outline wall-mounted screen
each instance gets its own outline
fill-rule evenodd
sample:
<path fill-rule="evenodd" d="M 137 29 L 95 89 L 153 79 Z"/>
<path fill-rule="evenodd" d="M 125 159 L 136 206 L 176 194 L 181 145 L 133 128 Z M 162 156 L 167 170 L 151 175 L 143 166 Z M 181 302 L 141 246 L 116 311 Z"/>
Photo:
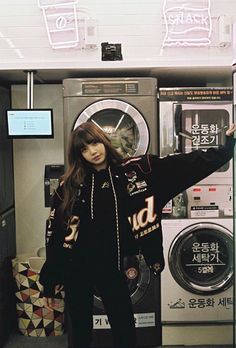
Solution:
<path fill-rule="evenodd" d="M 54 134 L 53 129 L 53 114 L 52 109 L 9 109 L 6 111 L 7 125 L 7 136 L 10 138 L 53 138 Z"/>

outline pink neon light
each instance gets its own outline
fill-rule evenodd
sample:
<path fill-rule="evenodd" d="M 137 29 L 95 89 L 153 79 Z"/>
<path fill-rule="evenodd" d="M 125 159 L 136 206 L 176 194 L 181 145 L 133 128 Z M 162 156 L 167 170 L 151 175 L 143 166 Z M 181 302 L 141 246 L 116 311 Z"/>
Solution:
<path fill-rule="evenodd" d="M 164 36 L 162 47 L 185 46 L 206 46 L 210 45 L 211 41 L 210 39 L 212 31 L 212 24 L 210 12 L 210 0 L 196 1 L 192 1 L 192 7 L 187 6 L 185 2 L 181 0 L 174 1 L 172 0 L 165 0 L 163 7 L 163 12 L 166 30 L 165 37 Z M 204 4 L 200 7 L 201 3 Z M 196 7 L 193 6 L 196 4 Z M 170 5 L 174 4 L 174 6 Z"/>

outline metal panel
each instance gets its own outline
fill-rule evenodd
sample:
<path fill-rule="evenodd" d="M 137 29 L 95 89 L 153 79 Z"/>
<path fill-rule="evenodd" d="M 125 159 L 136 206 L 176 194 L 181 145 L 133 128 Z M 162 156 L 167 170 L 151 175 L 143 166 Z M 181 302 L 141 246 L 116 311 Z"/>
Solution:
<path fill-rule="evenodd" d="M 10 105 L 10 96 L 9 91 L 5 89 L 0 87 L 0 214 L 8 209 L 13 206 L 14 202 L 13 177 L 13 171 L 12 148 L 12 141 L 9 139 L 7 139 L 6 130 L 6 126 L 5 111 Z"/>
<path fill-rule="evenodd" d="M 106 113 L 109 109 L 115 112 L 120 112 L 125 113 L 136 124 L 140 138 L 140 143 L 135 153 L 130 155 L 139 155 L 145 153 L 148 147 L 149 153 L 157 154 L 157 136 L 158 132 L 157 125 L 157 79 L 153 78 L 138 78 L 107 78 L 67 79 L 63 81 L 64 109 L 64 132 L 65 154 L 67 154 L 67 147 L 69 136 L 75 125 L 79 124 L 81 119 L 84 121 L 92 117 L 93 112 L 101 114 L 103 108 Z"/>

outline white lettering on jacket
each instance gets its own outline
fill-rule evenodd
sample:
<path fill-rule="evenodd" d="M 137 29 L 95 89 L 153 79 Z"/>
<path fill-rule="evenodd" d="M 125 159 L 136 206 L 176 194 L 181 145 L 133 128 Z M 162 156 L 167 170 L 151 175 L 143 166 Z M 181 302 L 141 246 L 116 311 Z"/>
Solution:
<path fill-rule="evenodd" d="M 156 220 L 157 214 L 154 213 L 154 196 L 151 196 L 147 198 L 146 197 L 145 201 L 147 204 L 147 206 L 139 211 L 138 213 L 133 214 L 133 216 L 129 217 L 128 218 L 129 222 L 131 225 L 134 232 L 138 231 L 141 228 L 143 228 L 149 224 L 153 223 Z"/>

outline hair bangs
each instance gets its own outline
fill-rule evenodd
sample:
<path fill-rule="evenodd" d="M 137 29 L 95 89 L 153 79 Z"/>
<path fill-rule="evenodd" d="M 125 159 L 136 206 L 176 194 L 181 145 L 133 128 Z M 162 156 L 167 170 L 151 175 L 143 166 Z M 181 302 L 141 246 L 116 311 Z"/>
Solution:
<path fill-rule="evenodd" d="M 78 150 L 82 150 L 86 145 L 96 142 L 102 142 L 101 136 L 100 138 L 99 135 L 90 131 L 91 130 L 80 129 L 78 133 L 76 134 L 76 138 L 77 148 Z"/>

